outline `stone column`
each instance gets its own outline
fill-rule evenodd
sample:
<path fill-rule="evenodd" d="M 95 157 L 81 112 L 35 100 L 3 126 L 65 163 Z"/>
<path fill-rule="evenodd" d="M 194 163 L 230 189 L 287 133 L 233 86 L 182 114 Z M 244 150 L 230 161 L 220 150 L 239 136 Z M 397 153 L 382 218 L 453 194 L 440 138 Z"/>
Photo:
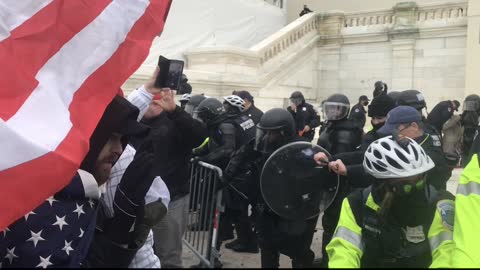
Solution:
<path fill-rule="evenodd" d="M 466 80 L 465 95 L 474 94 L 480 94 L 480 77 L 479 73 L 480 69 L 480 1 L 476 0 L 469 0 L 468 9 L 468 30 L 467 37 L 466 60 Z"/>
<path fill-rule="evenodd" d="M 400 2 L 394 8 L 394 25 L 392 29 L 389 33 L 389 37 L 392 45 L 392 89 L 399 90 L 412 89 L 414 84 L 414 68 L 415 46 L 415 41 L 418 37 L 418 30 L 416 26 L 416 12 L 418 7 L 415 2 Z"/>

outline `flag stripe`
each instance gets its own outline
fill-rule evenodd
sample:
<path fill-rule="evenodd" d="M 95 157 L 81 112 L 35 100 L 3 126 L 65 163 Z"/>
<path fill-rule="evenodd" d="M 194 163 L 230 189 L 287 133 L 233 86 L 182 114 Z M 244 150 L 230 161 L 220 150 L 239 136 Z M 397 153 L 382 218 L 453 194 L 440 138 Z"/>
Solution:
<path fill-rule="evenodd" d="M 0 24 L 1 28 L 0 37 L 0 42 L 6 38 L 10 37 L 10 32 L 23 23 L 43 8 L 52 2 L 52 0 L 23 1 L 13 0 L 0 2 Z"/>
<path fill-rule="evenodd" d="M 13 221 L 32 210 L 46 198 L 58 191 L 70 181 L 84 156 L 88 150 L 88 139 L 92 133 L 106 106 L 126 79 L 139 67 L 148 54 L 153 38 L 163 30 L 164 18 L 161 13 L 167 15 L 171 0 L 152 0 L 145 13 L 135 24 L 125 40 L 108 61 L 87 79 L 75 95 L 69 109 L 74 127 L 70 131 L 65 139 L 55 151 L 26 163 L 4 171 L 0 171 L 0 180 L 2 184 L 0 191 L 0 230 L 4 229 Z M 54 131 L 50 128 L 42 132 Z M 6 181 L 13 179 L 16 181 Z"/>
<path fill-rule="evenodd" d="M 95 20 L 79 32 L 67 43 L 41 68 L 36 77 L 39 82 L 38 86 L 23 104 L 16 114 L 9 119 L 6 124 L 0 125 L 0 148 L 8 159 L 0 159 L 0 170 L 5 170 L 36 158 L 56 149 L 66 136 L 72 127 L 68 110 L 74 94 L 89 76 L 109 59 L 125 39 L 133 25 L 143 14 L 149 4 L 149 0 L 126 1 L 118 0 L 110 3 Z M 13 130 L 17 136 L 12 136 L 8 129 Z M 31 121 L 31 119 L 42 119 L 42 121 Z M 43 132 L 50 129 L 56 132 Z M 115 27 L 116 31 L 110 31 Z"/>
<path fill-rule="evenodd" d="M 95 19 L 105 8 L 112 0 L 78 1 L 74 1 L 56 0 L 41 10 L 12 31 L 10 37 L 0 42 L 0 62 L 10 64 L 0 66 L 0 74 L 11 79 L 9 80 L 0 80 L 0 117 L 5 121 L 12 117 L 33 91 L 39 85 L 35 77 L 39 71 L 47 62 L 56 53 L 81 30 Z M 60 19 L 62 20 L 62 24 L 55 24 Z M 26 1 L 14 1 L 23 3 Z"/>

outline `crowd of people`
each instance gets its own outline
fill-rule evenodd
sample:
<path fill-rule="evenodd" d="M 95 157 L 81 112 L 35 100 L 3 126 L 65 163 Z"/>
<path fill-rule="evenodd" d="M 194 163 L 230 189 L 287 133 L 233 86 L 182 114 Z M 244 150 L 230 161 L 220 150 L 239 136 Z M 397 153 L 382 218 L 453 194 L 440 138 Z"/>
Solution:
<path fill-rule="evenodd" d="M 444 267 L 455 266 L 451 259 L 454 253 L 466 265 L 479 266 L 478 252 L 472 254 L 472 243 L 466 241 L 467 231 L 456 231 L 459 220 L 475 216 L 477 210 L 469 209 L 469 190 L 462 190 L 464 197 L 459 201 L 445 189 L 454 167 L 465 166 L 466 177 L 460 184 L 479 183 L 478 162 L 479 140 L 475 138 L 480 110 L 480 96 L 472 95 L 465 99 L 461 116 L 453 114 L 462 106 L 457 100 L 441 101 L 427 116 L 425 99 L 419 90 L 389 92 L 386 83 L 376 82 L 371 101 L 367 96 L 361 96 L 352 108 L 348 97 L 342 94 L 333 94 L 321 103 L 320 114 L 315 106 L 308 103 L 300 90 L 291 93 L 289 108 L 273 108 L 264 113 L 255 106 L 254 98 L 248 91 L 238 90 L 220 100 L 200 94 L 184 94 L 176 105 L 174 90 L 154 88 L 158 67 L 152 78 L 125 98 L 121 90 L 109 105 L 90 139 L 90 150 L 69 184 L 9 227 L 0 236 L 1 267 L 87 267 L 182 268 L 182 238 L 187 230 L 207 230 L 199 223 L 188 225 L 191 165 L 201 161 L 222 168 L 223 198 L 226 207 L 220 220 L 217 250 L 226 241 L 225 247 L 235 252 L 260 253 L 262 268 L 279 268 L 279 254 L 290 256 L 294 268 L 312 268 L 316 257 L 322 257 L 321 267 Z M 291 220 L 277 214 L 269 208 L 262 195 L 259 184 L 263 166 L 274 151 L 291 142 L 312 142 L 318 133 L 317 143 L 323 150 L 311 157 L 311 165 L 328 167 L 330 171 L 325 177 L 341 177 L 335 198 L 322 217 L 322 250 L 311 250 L 312 240 L 319 217 L 302 220 Z M 372 128 L 364 133 L 368 115 Z M 222 267 L 221 260 L 217 259 L 214 266 Z M 458 207 L 465 211 L 457 217 Z"/>

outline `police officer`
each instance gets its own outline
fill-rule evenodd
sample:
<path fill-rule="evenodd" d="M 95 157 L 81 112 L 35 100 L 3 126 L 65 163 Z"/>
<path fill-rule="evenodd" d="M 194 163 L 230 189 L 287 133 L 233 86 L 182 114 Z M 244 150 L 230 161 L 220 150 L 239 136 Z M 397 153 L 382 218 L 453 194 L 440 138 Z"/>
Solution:
<path fill-rule="evenodd" d="M 334 237 L 327 247 L 330 260 L 329 267 L 334 268 L 427 268 L 434 262 L 432 268 L 449 260 L 440 258 L 443 254 L 450 254 L 454 247 L 452 240 L 452 234 L 454 218 L 454 196 L 446 191 L 438 191 L 427 183 L 426 173 L 436 165 L 415 141 L 405 138 L 399 143 L 390 136 L 377 140 L 370 145 L 365 154 L 364 167 L 366 172 L 375 177 L 375 182 L 371 187 L 354 192 L 343 201 L 341 214 Z"/>
<path fill-rule="evenodd" d="M 198 106 L 199 106 L 202 101 L 206 99 L 206 98 L 203 93 L 199 95 L 194 95 L 189 98 L 187 103 L 186 104 L 184 109 L 188 114 L 193 115 L 193 113 Z"/>
<path fill-rule="evenodd" d="M 388 85 L 385 83 L 381 81 L 376 81 L 374 87 L 373 96 L 374 98 L 380 95 L 381 94 L 387 94 L 388 90 Z"/>
<path fill-rule="evenodd" d="M 249 176 L 249 188 L 247 194 L 255 212 L 255 227 L 261 251 L 261 268 L 279 268 L 279 253 L 289 256 L 292 260 L 292 266 L 295 268 L 310 267 L 313 261 L 315 253 L 310 249 L 316 224 L 317 218 L 299 221 L 293 221 L 287 220 L 275 214 L 266 204 L 260 192 L 260 176 L 265 162 L 274 151 L 284 145 L 294 141 L 305 140 L 304 138 L 299 138 L 296 132 L 294 119 L 287 110 L 278 108 L 267 111 L 262 117 L 257 127 L 257 135 L 255 140 L 244 146 L 232 156 L 231 161 L 224 172 L 225 181 L 230 181 L 241 172 L 245 171 Z"/>
<path fill-rule="evenodd" d="M 399 106 L 388 113 L 387 120 L 384 126 L 378 130 L 378 133 L 386 135 L 403 136 L 413 139 L 419 144 L 434 162 L 436 166 L 428 173 L 427 177 L 428 183 L 434 186 L 438 190 L 446 190 L 446 182 L 451 178 L 451 170 L 448 165 L 442 147 L 437 145 L 431 134 L 425 133 L 423 120 L 417 110 L 409 106 Z"/>
<path fill-rule="evenodd" d="M 303 95 L 300 91 L 296 91 L 291 94 L 290 99 L 291 105 L 287 109 L 292 115 L 295 120 L 296 127 L 297 133 L 300 137 L 303 137 L 310 141 L 312 141 L 315 134 L 315 128 L 320 125 L 320 118 L 317 112 L 311 104 L 306 103 Z"/>
<path fill-rule="evenodd" d="M 427 120 L 441 135 L 442 133 L 443 125 L 453 116 L 454 112 L 454 111 L 458 111 L 460 105 L 459 101 L 455 100 L 450 100 L 446 101 L 443 101 L 437 104 L 429 114 L 427 118 Z"/>
<path fill-rule="evenodd" d="M 374 141 L 385 136 L 378 133 L 378 130 L 385 124 L 388 112 L 395 108 L 395 102 L 386 94 L 381 94 L 374 98 L 368 108 L 368 113 L 371 118 L 372 130 L 363 136 L 361 148 L 353 152 L 340 153 L 332 156 L 331 161 L 329 161 L 327 156 L 321 152 L 315 155 L 315 161 L 328 163 L 329 169 L 338 174 L 347 177 L 349 185 L 355 188 L 363 188 L 371 185 L 372 181 L 371 176 L 366 174 L 363 168 L 363 164 L 364 154 L 369 145 Z"/>
<path fill-rule="evenodd" d="M 464 170 L 460 178 L 456 196 L 455 207 L 455 217 L 453 237 L 455 245 L 454 253 L 445 253 L 439 260 L 441 261 L 446 260 L 450 261 L 450 264 L 439 264 L 438 267 L 449 268 L 459 267 L 470 268 L 475 268 L 480 266 L 479 246 L 480 240 L 480 236 L 478 233 L 478 221 L 480 205 L 480 200 L 478 188 L 480 184 L 480 146 L 480 136 L 477 136 L 474 141 L 475 148 L 471 149 L 474 151 L 472 156 Z"/>
<path fill-rule="evenodd" d="M 475 94 L 466 97 L 464 102 L 463 111 L 461 118 L 461 123 L 464 128 L 462 148 L 462 166 L 464 166 L 468 163 L 467 161 L 474 138 L 475 132 L 479 123 L 480 107 L 480 97 Z"/>
<path fill-rule="evenodd" d="M 361 143 L 363 131 L 359 125 L 353 120 L 347 118 L 350 108 L 350 104 L 348 98 L 342 94 L 335 94 L 326 99 L 323 105 L 323 111 L 327 121 L 323 128 L 318 140 L 318 145 L 322 147 L 332 155 L 354 151 Z M 322 248 L 323 256 L 322 263 L 325 267 L 328 259 L 325 248 L 332 237 L 339 217 L 342 199 L 350 193 L 350 187 L 345 177 L 341 177 L 339 188 L 337 195 L 332 203 L 326 210 L 322 218 L 322 225 L 324 230 L 322 238 Z"/>
<path fill-rule="evenodd" d="M 406 90 L 401 92 L 398 96 L 397 101 L 397 106 L 410 106 L 414 108 L 419 112 L 422 117 L 422 121 L 424 125 L 424 129 L 426 133 L 430 134 L 432 139 L 434 140 L 434 144 L 442 148 L 442 142 L 440 133 L 435 127 L 430 124 L 424 116 L 423 109 L 427 110 L 426 102 L 424 97 L 422 93 L 417 90 Z"/>
<path fill-rule="evenodd" d="M 356 121 L 357 121 L 359 126 L 363 129 L 364 126 L 366 121 L 366 112 L 365 107 L 369 105 L 369 100 L 367 96 L 363 95 L 359 97 L 359 102 L 352 107 L 349 117 L 349 119 Z"/>
<path fill-rule="evenodd" d="M 254 105 L 254 99 L 252 95 L 247 91 L 242 90 L 244 91 L 238 91 L 237 90 L 236 95 L 242 98 L 245 102 L 245 110 L 243 113 L 252 119 L 256 126 L 257 123 L 258 124 L 263 114 L 263 112 Z"/>
<path fill-rule="evenodd" d="M 189 94 L 183 94 L 179 101 L 181 105 L 180 107 L 183 109 L 185 109 L 186 104 L 188 103 L 191 97 L 191 95 Z"/>
<path fill-rule="evenodd" d="M 327 122 L 323 128 L 324 128 L 319 137 L 317 144 L 327 150 L 330 154 L 334 155 L 338 153 L 346 152 L 350 152 L 360 145 L 363 131 L 359 125 L 354 121 L 347 118 L 350 108 L 350 104 L 348 98 L 342 94 L 334 94 L 328 98 L 323 104 L 323 110 Z"/>

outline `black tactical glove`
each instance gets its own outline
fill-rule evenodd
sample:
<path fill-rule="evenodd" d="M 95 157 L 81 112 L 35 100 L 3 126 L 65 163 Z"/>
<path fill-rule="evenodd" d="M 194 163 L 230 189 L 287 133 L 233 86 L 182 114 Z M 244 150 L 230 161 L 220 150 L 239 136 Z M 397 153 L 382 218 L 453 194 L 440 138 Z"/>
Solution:
<path fill-rule="evenodd" d="M 106 232 L 109 238 L 118 244 L 128 244 L 130 239 L 130 233 L 135 222 L 140 222 L 143 217 L 144 199 L 155 177 L 152 173 L 154 155 L 148 151 L 144 151 L 144 149 L 139 149 L 134 159 L 126 170 L 117 188 L 114 199 L 113 208 L 115 213 Z"/>

